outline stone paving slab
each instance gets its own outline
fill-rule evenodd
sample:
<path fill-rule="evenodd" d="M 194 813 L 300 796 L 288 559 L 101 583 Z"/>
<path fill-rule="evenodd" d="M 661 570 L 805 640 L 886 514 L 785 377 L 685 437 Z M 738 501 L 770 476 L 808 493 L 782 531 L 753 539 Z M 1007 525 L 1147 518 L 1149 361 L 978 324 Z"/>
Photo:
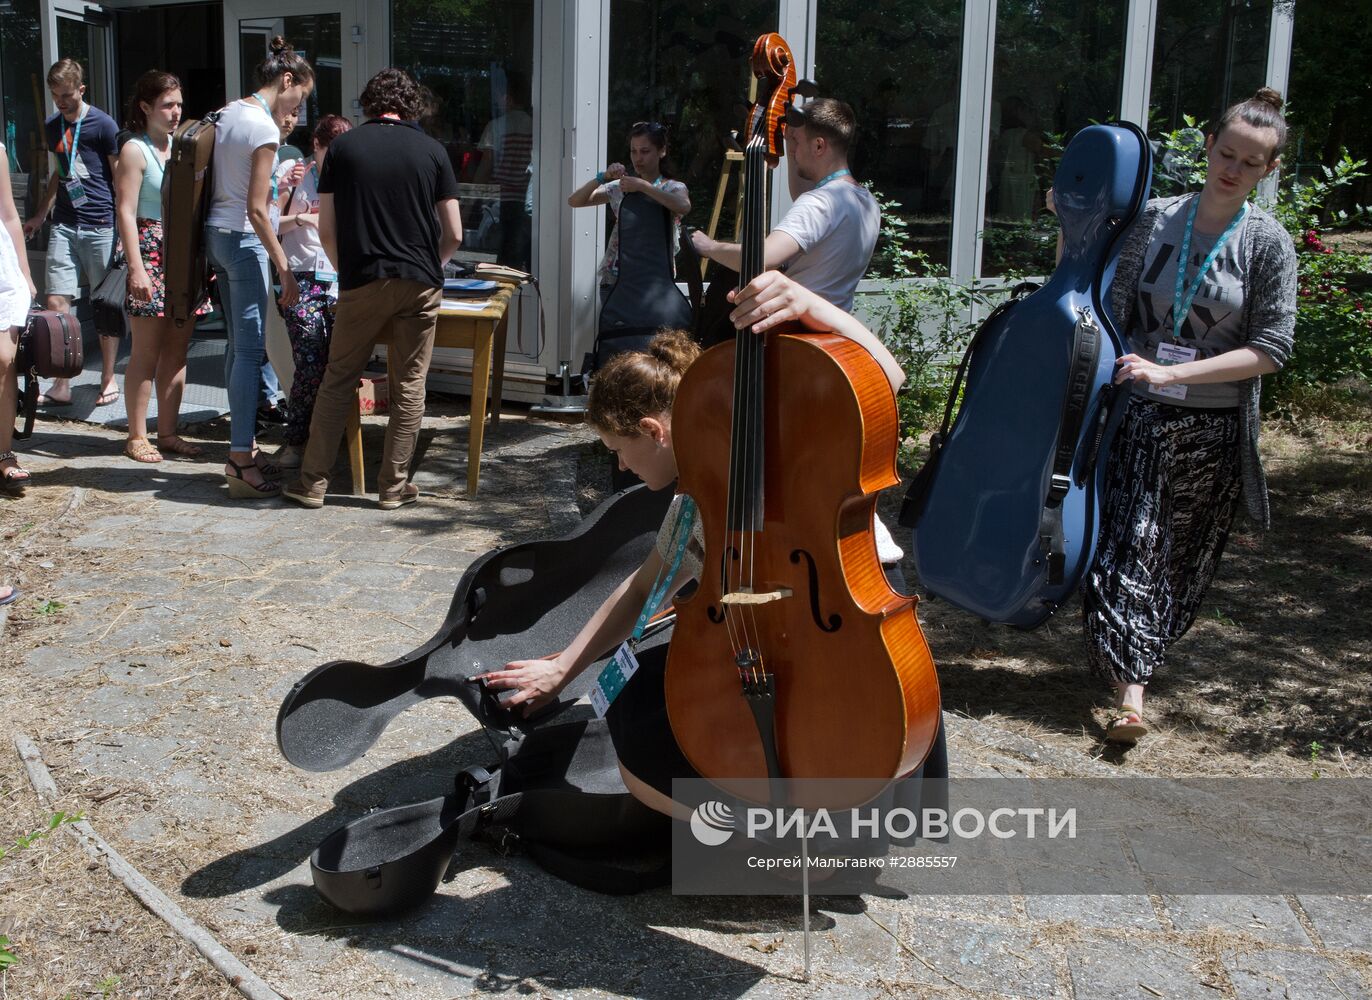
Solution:
<path fill-rule="evenodd" d="M 1294 1000 L 1369 996 L 1362 981 L 1353 969 L 1337 961 L 1314 954 L 1267 949 L 1239 954 L 1230 953 L 1225 956 L 1225 964 L 1239 1000 L 1273 1000 L 1279 998 Z"/>

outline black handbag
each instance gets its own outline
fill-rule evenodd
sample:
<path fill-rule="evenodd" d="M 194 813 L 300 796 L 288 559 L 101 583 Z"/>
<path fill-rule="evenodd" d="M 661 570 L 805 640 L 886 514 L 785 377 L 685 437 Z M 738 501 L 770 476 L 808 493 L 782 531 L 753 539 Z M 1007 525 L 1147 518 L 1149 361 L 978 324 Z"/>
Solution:
<path fill-rule="evenodd" d="M 125 328 L 124 314 L 127 295 L 128 269 L 127 259 L 122 251 L 117 250 L 104 277 L 90 292 L 95 324 L 98 333 L 105 336 L 122 336 Z"/>

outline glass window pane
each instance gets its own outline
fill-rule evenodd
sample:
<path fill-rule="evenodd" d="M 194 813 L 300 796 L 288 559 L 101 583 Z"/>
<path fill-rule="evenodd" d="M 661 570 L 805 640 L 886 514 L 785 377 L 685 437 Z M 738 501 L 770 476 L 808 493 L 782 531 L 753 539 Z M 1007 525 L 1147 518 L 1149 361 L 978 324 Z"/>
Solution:
<path fill-rule="evenodd" d="M 222 9 L 220 4 L 176 4 L 114 12 L 116 36 L 119 40 L 119 92 L 125 100 L 133 91 L 137 78 L 148 69 L 161 69 L 176 75 L 182 82 L 185 118 L 197 118 L 226 104 Z M 250 77 L 244 77 L 244 87 L 251 87 Z"/>
<path fill-rule="evenodd" d="M 433 95 L 422 121 L 425 130 L 445 145 L 457 176 L 464 229 L 463 246 L 456 256 L 465 260 L 496 261 L 529 271 L 532 263 L 532 231 L 537 222 L 536 182 L 538 149 L 531 98 L 534 90 L 533 58 L 535 19 L 532 0 L 468 0 L 458 6 L 437 0 L 392 0 L 392 64 L 407 68 Z"/>
<path fill-rule="evenodd" d="M 853 105 L 859 132 L 849 160 L 855 176 L 901 206 L 894 213 L 906 222 L 910 248 L 924 252 L 935 272 L 947 274 L 952 228 L 951 208 L 958 125 L 960 65 L 964 0 L 910 0 L 878 5 L 862 0 L 820 0 L 816 32 L 816 79 L 821 95 L 837 97 Z"/>
<path fill-rule="evenodd" d="M 1038 0 L 1002 0 L 998 3 L 983 244 L 983 276 L 1011 274 L 1046 275 L 1054 268 L 1057 225 L 1044 206 L 1044 194 L 1050 185 L 1063 141 L 1089 123 L 1114 119 L 1119 113 L 1128 0 L 1057 0 L 1049 5 Z"/>
<path fill-rule="evenodd" d="M 1149 132 L 1151 136 L 1184 127 L 1184 114 L 1204 122 L 1215 122 L 1228 106 L 1252 95 L 1265 82 L 1268 39 L 1272 12 L 1272 0 L 1159 0 L 1151 83 Z"/>
<path fill-rule="evenodd" d="M 777 29 L 777 0 L 654 0 L 612 0 L 609 38 L 607 146 L 604 162 L 628 163 L 628 131 L 637 121 L 654 120 L 669 126 L 669 172 L 688 186 L 692 207 L 688 222 L 703 229 L 708 225 L 730 131 L 743 129 L 751 76 L 748 60 L 758 35 Z M 734 179 L 716 232 L 723 238 L 733 238 Z"/>
<path fill-rule="evenodd" d="M 30 217 L 35 207 L 31 204 L 30 181 L 35 192 L 46 173 L 46 159 L 42 130 L 42 124 L 48 112 L 48 98 L 45 80 L 46 67 L 42 65 L 38 0 L 11 0 L 0 6 L 0 73 L 3 77 L 3 141 L 16 207 L 24 219 Z"/>
<path fill-rule="evenodd" d="M 341 16 L 338 12 L 284 17 L 240 20 L 239 38 L 241 79 L 246 93 L 256 85 L 255 70 L 268 56 L 271 38 L 278 34 L 310 62 L 316 73 L 315 85 L 294 130 L 286 139 L 286 144 L 307 155 L 312 148 L 311 136 L 315 125 L 323 114 L 343 114 L 341 79 Z"/>

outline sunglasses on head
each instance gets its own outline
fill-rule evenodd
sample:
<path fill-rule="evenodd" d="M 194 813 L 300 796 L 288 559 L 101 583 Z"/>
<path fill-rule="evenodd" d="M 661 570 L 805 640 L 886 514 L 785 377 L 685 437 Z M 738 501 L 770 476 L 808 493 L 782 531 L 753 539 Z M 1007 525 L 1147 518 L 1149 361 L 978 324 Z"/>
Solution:
<path fill-rule="evenodd" d="M 667 133 L 667 127 L 660 122 L 640 121 L 635 123 L 631 127 L 631 133 L 645 131 L 653 135 L 661 135 Z"/>

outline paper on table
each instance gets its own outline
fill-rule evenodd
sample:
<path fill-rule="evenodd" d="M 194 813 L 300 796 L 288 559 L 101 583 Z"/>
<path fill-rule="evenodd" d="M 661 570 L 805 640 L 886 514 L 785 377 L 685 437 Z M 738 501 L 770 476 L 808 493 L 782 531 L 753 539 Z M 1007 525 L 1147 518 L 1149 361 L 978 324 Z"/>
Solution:
<path fill-rule="evenodd" d="M 489 300 L 468 300 L 442 299 L 439 311 L 463 311 L 478 312 L 487 310 L 493 303 Z"/>

